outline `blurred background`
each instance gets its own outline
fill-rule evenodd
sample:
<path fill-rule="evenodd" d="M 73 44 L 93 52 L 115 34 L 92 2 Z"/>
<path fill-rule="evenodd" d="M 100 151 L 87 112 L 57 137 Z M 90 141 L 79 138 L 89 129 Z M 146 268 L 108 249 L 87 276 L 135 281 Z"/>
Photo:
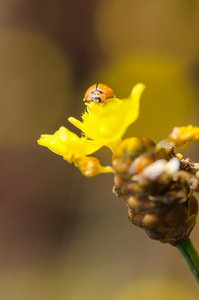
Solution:
<path fill-rule="evenodd" d="M 1 190 L 0 207 L 0 298 L 6 300 L 66 300 L 79 300 L 174 299 L 198 299 L 197 287 L 178 252 L 174 247 L 150 240 L 142 230 L 132 225 L 127 218 L 127 209 L 123 201 L 112 194 L 113 178 L 111 174 L 102 175 L 89 179 L 82 176 L 79 171 L 48 150 L 37 145 L 36 141 L 42 133 L 53 133 L 62 125 L 78 133 L 66 119 L 71 116 L 80 119 L 84 106 L 82 99 L 88 87 L 98 81 L 111 86 L 118 98 L 124 98 L 128 96 L 134 84 L 141 82 L 147 85 L 141 101 L 141 110 L 139 119 L 128 129 L 126 136 L 147 136 L 156 142 L 168 135 L 173 127 L 190 124 L 199 125 L 199 0 L 170 0 L 166 1 L 144 0 L 56 0 L 0 0 L 0 117 L 1 121 L 0 140 Z M 199 143 L 190 146 L 183 152 L 184 156 L 199 162 Z M 106 149 L 102 149 L 96 154 L 104 164 L 110 164 L 112 154 Z M 197 224 L 191 235 L 195 247 L 199 252 L 199 225 Z"/>

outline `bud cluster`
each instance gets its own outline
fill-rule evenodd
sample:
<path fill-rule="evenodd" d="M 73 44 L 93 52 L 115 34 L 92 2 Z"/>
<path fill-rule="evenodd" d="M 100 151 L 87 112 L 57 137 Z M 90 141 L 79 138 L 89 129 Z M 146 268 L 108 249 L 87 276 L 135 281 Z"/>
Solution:
<path fill-rule="evenodd" d="M 185 240 L 189 235 L 195 224 L 198 210 L 197 200 L 193 195 L 193 191 L 199 192 L 199 179 L 197 178 L 198 164 L 195 164 L 189 159 L 184 160 L 174 153 L 173 147 L 169 146 L 158 149 L 155 143 L 149 139 L 145 138 L 133 138 L 125 139 L 115 151 L 113 157 L 113 166 L 115 173 L 114 181 L 115 185 L 114 190 L 115 194 L 123 199 L 127 205 L 129 218 L 132 223 L 144 229 L 150 238 L 175 246 Z"/>

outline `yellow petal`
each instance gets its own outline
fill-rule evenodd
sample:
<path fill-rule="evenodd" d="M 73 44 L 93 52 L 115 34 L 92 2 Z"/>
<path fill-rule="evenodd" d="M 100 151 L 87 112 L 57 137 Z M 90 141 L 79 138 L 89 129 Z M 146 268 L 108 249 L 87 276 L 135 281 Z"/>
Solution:
<path fill-rule="evenodd" d="M 79 138 L 77 135 L 70 131 L 66 128 L 62 126 L 62 127 L 52 135 L 50 134 L 43 134 L 38 141 L 38 144 L 44 146 L 48 148 L 53 152 L 59 155 L 64 156 L 67 161 L 71 162 L 73 156 L 76 155 L 88 155 L 98 150 L 98 149 L 103 145 L 94 143 L 91 141 L 87 140 L 84 138 Z"/>
<path fill-rule="evenodd" d="M 188 126 L 178 127 L 174 127 L 172 131 L 168 137 L 167 136 L 166 141 L 170 142 L 175 146 L 173 147 L 182 148 L 186 146 L 191 143 L 195 142 L 199 140 L 199 127 L 190 125 Z"/>
<path fill-rule="evenodd" d="M 84 131 L 84 124 L 75 118 L 73 117 L 69 117 L 68 120 L 70 123 L 74 125 L 74 126 L 82 131 Z"/>
<path fill-rule="evenodd" d="M 60 129 L 53 134 L 42 134 L 38 142 L 39 145 L 44 146 L 48 148 L 53 152 L 59 155 L 63 155 L 67 150 L 66 142 L 67 138 L 70 134 L 66 128 L 64 127 L 60 127 Z M 75 138 L 75 137 L 76 136 L 72 137 Z M 67 134 L 68 132 L 68 136 Z"/>

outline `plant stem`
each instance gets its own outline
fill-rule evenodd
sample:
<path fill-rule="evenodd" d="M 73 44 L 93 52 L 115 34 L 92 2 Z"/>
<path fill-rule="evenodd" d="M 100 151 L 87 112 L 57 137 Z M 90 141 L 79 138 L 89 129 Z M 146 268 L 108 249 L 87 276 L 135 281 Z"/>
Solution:
<path fill-rule="evenodd" d="M 183 258 L 193 275 L 197 283 L 199 284 L 199 257 L 190 239 L 188 238 L 180 244 L 178 245 L 177 246 L 177 247 Z"/>

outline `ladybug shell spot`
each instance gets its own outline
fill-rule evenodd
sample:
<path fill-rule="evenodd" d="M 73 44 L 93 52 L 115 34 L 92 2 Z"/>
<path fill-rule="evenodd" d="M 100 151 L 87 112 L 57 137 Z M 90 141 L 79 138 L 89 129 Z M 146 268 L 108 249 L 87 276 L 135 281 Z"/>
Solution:
<path fill-rule="evenodd" d="M 114 98 L 115 96 L 112 90 L 107 85 L 99 83 L 100 84 L 95 84 L 90 87 L 86 92 L 84 96 L 84 98 L 85 100 L 90 102 L 92 98 L 92 94 L 96 91 L 99 91 L 103 96 L 102 98 L 106 99 L 109 98 Z"/>

